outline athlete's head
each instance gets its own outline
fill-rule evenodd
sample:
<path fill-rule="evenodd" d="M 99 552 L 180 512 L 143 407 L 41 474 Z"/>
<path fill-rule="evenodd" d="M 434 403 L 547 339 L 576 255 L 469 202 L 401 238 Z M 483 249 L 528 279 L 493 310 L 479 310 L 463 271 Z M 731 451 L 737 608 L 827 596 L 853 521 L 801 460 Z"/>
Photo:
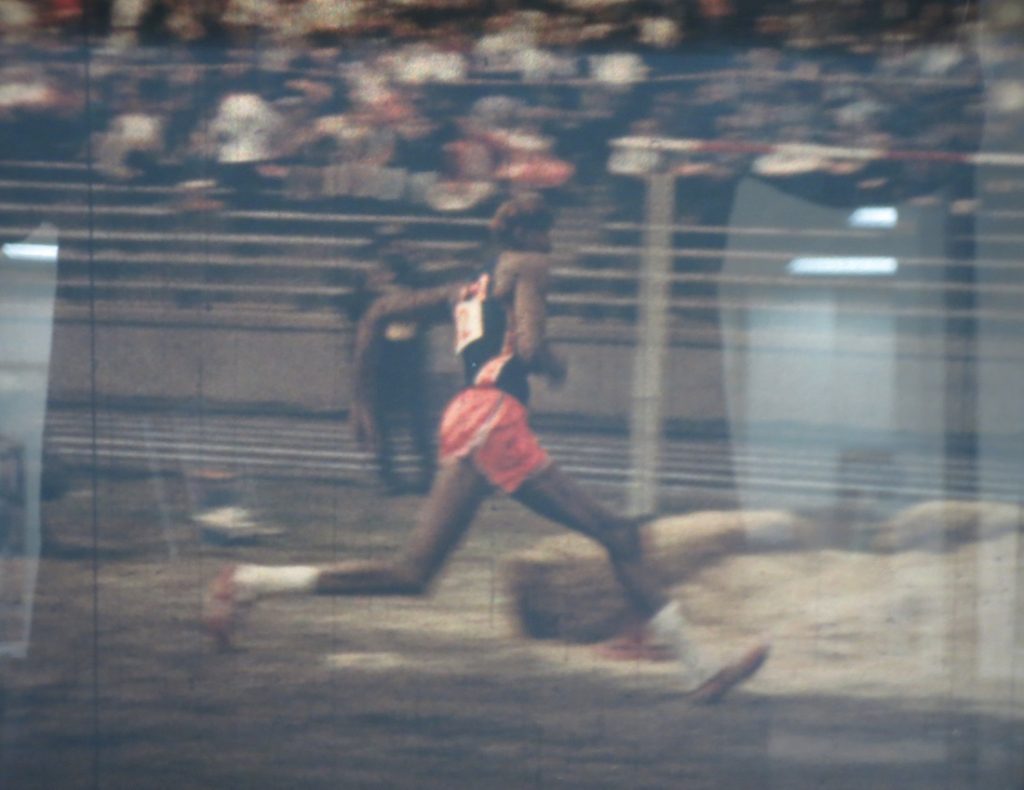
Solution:
<path fill-rule="evenodd" d="M 490 222 L 490 229 L 495 242 L 504 249 L 520 251 L 546 251 L 550 248 L 549 233 L 553 220 L 552 214 L 538 193 L 529 193 L 512 198 L 501 205 Z"/>

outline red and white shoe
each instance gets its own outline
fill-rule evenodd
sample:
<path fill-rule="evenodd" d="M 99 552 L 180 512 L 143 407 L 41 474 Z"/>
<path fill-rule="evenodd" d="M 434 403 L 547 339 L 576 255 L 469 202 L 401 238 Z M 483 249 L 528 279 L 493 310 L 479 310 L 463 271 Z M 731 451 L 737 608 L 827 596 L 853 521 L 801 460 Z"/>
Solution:
<path fill-rule="evenodd" d="M 770 652 L 770 644 L 762 643 L 751 649 L 735 662 L 724 667 L 702 683 L 695 689 L 687 694 L 687 698 L 696 704 L 709 705 L 716 704 L 730 691 L 754 675 L 766 661 Z"/>
<path fill-rule="evenodd" d="M 232 649 L 232 637 L 238 621 L 240 603 L 238 599 L 238 592 L 235 577 L 236 565 L 225 565 L 218 573 L 208 586 L 203 604 L 202 626 L 214 641 L 219 651 L 226 651 Z"/>

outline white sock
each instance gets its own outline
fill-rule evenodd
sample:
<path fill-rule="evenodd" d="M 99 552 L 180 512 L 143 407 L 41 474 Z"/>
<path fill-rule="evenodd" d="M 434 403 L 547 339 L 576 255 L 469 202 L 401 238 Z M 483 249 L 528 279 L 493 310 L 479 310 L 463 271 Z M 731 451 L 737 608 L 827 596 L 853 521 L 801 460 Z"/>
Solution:
<path fill-rule="evenodd" d="M 239 600 L 253 600 L 264 596 L 308 593 L 313 591 L 320 571 L 313 566 L 268 566 L 245 564 L 235 568 L 234 578 Z"/>
<path fill-rule="evenodd" d="M 688 627 L 676 600 L 667 604 L 650 619 L 648 626 L 656 641 L 666 645 L 683 667 L 687 681 L 694 688 L 706 679 L 707 673 L 696 646 L 687 635 Z"/>

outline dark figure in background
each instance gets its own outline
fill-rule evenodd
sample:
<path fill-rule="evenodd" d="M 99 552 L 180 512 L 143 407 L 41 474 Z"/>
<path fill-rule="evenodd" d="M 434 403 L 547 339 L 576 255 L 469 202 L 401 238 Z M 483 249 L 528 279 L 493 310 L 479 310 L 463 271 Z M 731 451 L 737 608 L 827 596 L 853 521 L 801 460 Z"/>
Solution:
<path fill-rule="evenodd" d="M 376 406 L 378 440 L 375 448 L 378 474 L 388 494 L 424 493 L 430 489 L 435 469 L 435 453 L 427 387 L 427 334 L 425 326 L 416 320 L 403 319 L 388 322 L 377 339 L 376 362 L 373 390 Z M 357 323 L 370 304 L 385 295 L 397 293 L 419 287 L 419 278 L 396 229 L 386 228 L 378 231 L 370 252 L 373 268 L 368 272 L 351 305 L 350 316 Z M 405 480 L 396 468 L 395 455 L 397 432 L 403 422 L 408 430 L 416 457 L 417 469 L 414 481 Z"/>

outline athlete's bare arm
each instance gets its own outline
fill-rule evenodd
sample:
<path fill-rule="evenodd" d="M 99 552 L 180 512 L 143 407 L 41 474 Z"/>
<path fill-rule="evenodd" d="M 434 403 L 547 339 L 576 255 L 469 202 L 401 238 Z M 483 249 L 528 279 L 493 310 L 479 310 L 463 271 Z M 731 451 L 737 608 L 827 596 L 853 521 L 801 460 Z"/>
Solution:
<path fill-rule="evenodd" d="M 439 323 L 450 318 L 450 308 L 458 293 L 458 287 L 450 285 L 418 290 L 404 289 L 391 292 L 374 302 L 358 324 L 355 343 L 352 403 L 350 411 L 350 420 L 357 442 L 374 449 L 377 441 L 376 386 L 377 342 L 387 321 L 395 319 L 414 319 L 422 324 Z"/>
<path fill-rule="evenodd" d="M 500 298 L 511 298 L 515 317 L 515 331 L 516 355 L 525 363 L 530 371 L 545 376 L 554 384 L 560 384 L 566 376 L 567 366 L 563 359 L 554 353 L 546 339 L 546 301 L 550 278 L 548 257 L 541 253 L 506 253 L 499 259 L 496 271 L 495 293 Z"/>

